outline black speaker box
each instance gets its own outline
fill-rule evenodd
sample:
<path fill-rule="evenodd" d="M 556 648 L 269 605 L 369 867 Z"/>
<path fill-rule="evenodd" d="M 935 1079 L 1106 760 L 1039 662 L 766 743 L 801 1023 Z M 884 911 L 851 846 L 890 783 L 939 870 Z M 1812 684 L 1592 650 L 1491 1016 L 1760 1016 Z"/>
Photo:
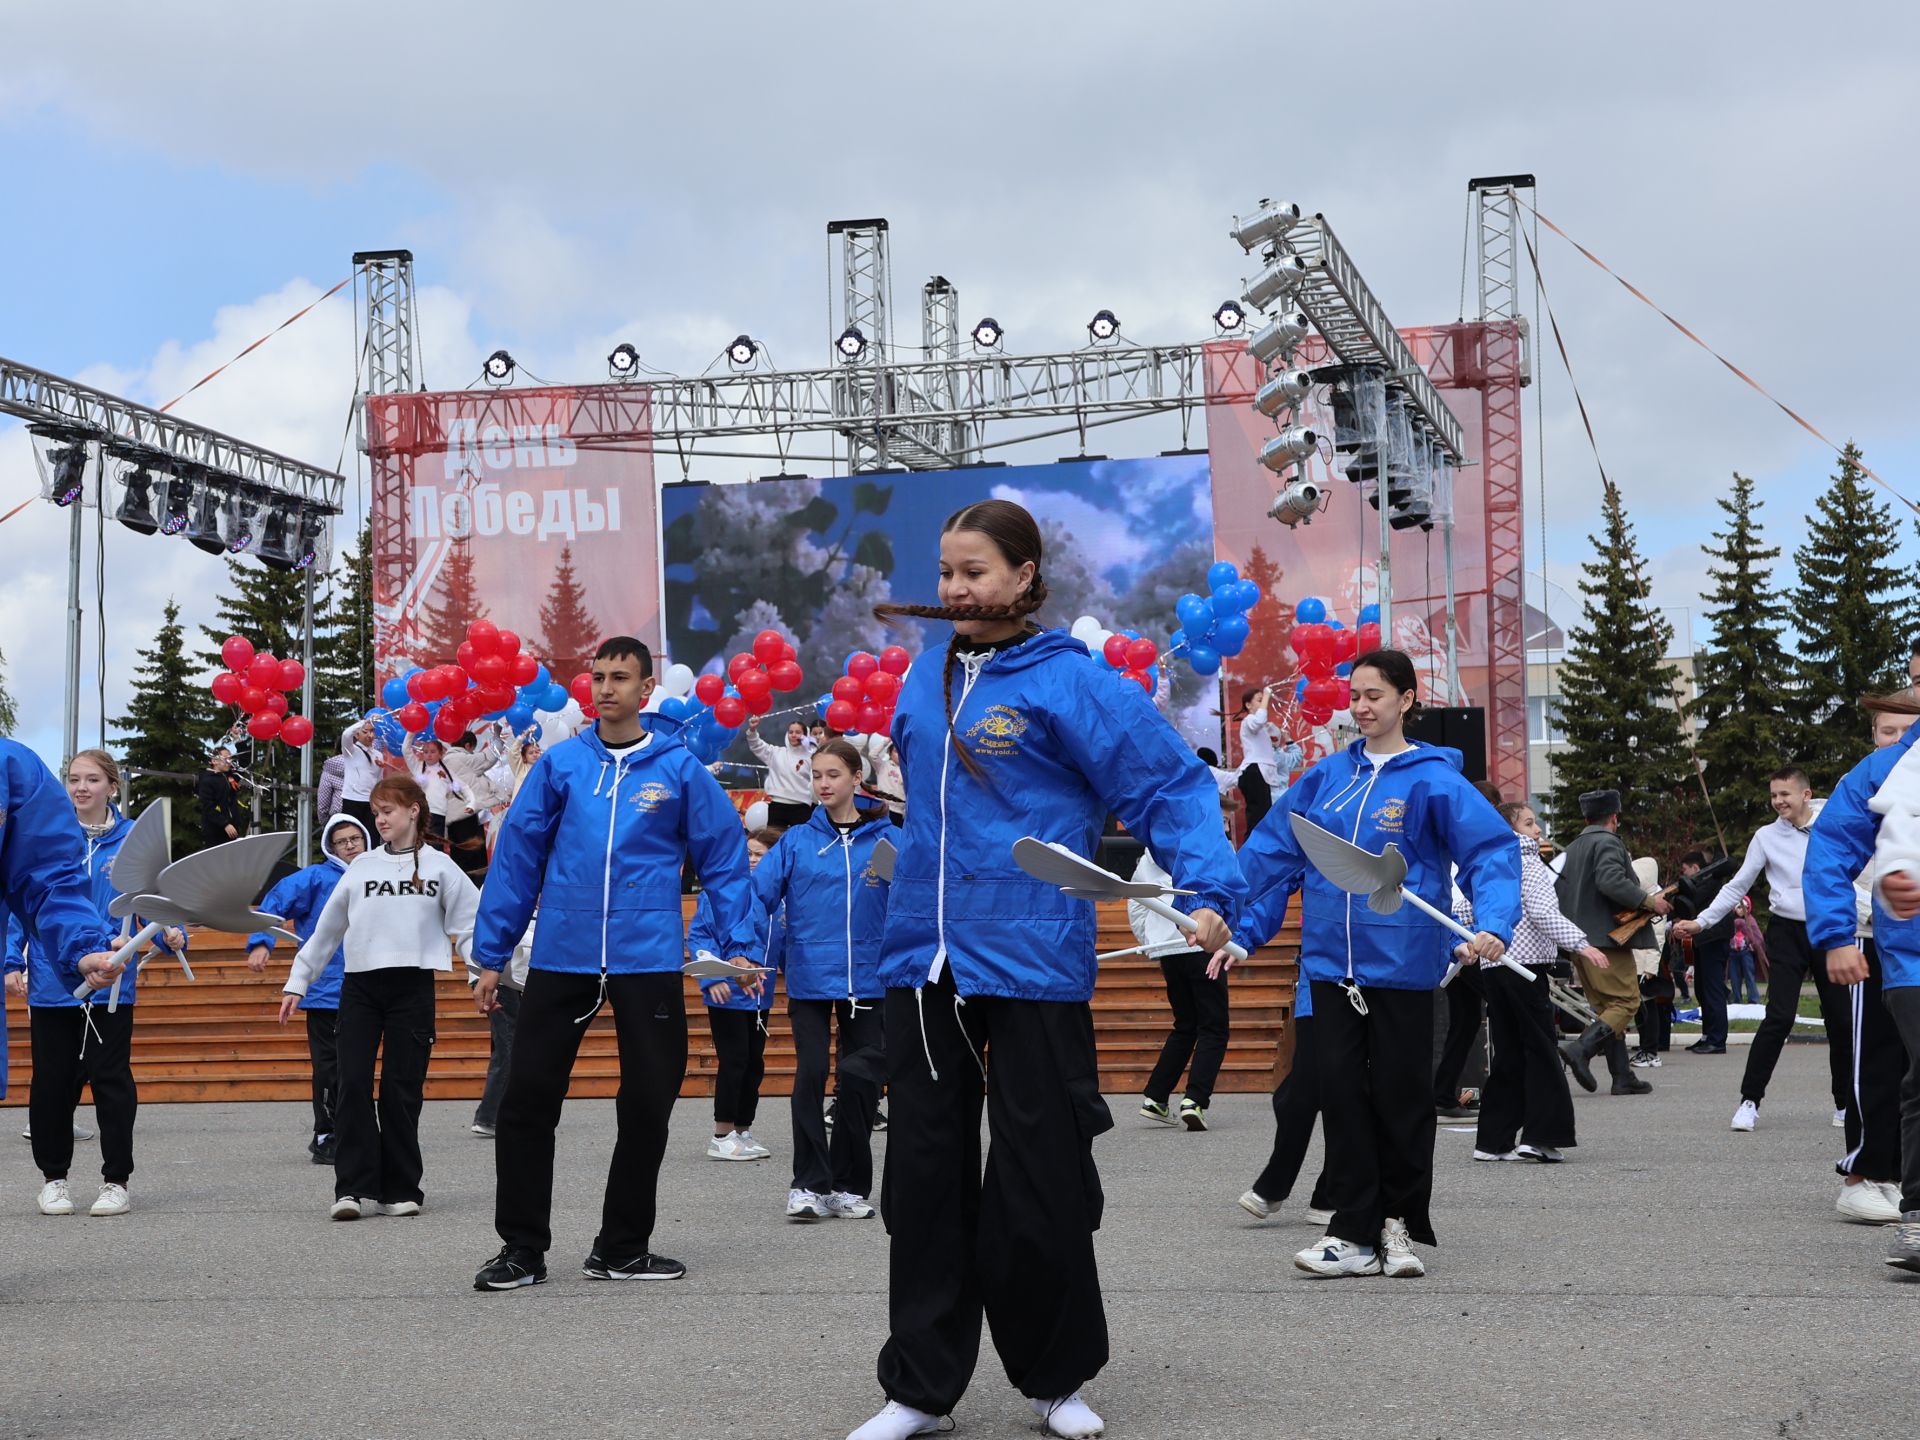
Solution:
<path fill-rule="evenodd" d="M 1488 752 L 1484 709 L 1476 707 L 1454 707 L 1450 708 L 1423 708 L 1408 720 L 1404 730 L 1408 738 L 1417 742 L 1449 747 L 1461 751 L 1465 777 L 1478 783 L 1487 779 Z"/>

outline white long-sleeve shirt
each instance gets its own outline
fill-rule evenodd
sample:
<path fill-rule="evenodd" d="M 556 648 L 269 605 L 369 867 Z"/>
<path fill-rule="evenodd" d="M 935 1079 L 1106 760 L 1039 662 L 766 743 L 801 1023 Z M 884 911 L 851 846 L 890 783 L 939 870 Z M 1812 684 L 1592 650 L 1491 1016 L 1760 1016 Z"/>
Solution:
<path fill-rule="evenodd" d="M 284 992 L 303 996 L 334 953 L 344 945 L 347 974 L 391 968 L 451 970 L 451 955 L 456 945 L 464 961 L 469 955 L 479 893 L 472 881 L 442 852 L 429 848 L 397 854 L 382 846 L 356 857 L 337 883 L 310 936 L 295 957 Z"/>
<path fill-rule="evenodd" d="M 1806 913 L 1802 889 L 1802 877 L 1810 830 L 1825 801 L 1813 800 L 1805 829 L 1781 817 L 1755 832 L 1740 868 L 1696 919 L 1703 929 L 1711 927 L 1727 916 L 1742 897 L 1748 895 L 1763 871 L 1769 887 L 1771 913 L 1784 919 L 1805 921 Z"/>
<path fill-rule="evenodd" d="M 767 771 L 766 793 L 770 800 L 812 805 L 816 799 L 812 789 L 811 750 L 803 747 L 797 749 L 786 745 L 773 746 L 758 734 L 750 731 L 747 738 L 751 751 Z"/>
<path fill-rule="evenodd" d="M 369 800 L 372 788 L 385 773 L 379 757 L 380 752 L 374 745 L 362 745 L 352 739 L 351 732 L 343 738 L 340 753 L 345 760 L 345 770 L 341 784 L 341 799 L 348 801 L 365 802 Z"/>
<path fill-rule="evenodd" d="M 1196 948 L 1195 942 L 1170 921 L 1136 901 L 1128 901 L 1128 923 L 1138 944 L 1151 950 L 1150 959 Z M 1168 886 L 1172 884 L 1172 877 L 1153 857 L 1151 853 L 1144 850 L 1131 877 L 1135 883 L 1150 883 Z"/>
<path fill-rule="evenodd" d="M 1268 708 L 1261 704 L 1240 721 L 1240 734 L 1244 764 L 1257 765 L 1270 788 L 1279 788 L 1285 780 L 1280 771 L 1274 743 L 1274 728 L 1270 721 Z"/>

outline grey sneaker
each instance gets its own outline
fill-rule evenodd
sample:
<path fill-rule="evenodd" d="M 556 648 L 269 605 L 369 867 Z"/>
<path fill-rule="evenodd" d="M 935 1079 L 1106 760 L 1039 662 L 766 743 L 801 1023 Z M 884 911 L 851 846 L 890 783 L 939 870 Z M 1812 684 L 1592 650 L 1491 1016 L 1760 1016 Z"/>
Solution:
<path fill-rule="evenodd" d="M 1893 1239 L 1885 1264 L 1920 1274 L 1920 1211 L 1905 1211 L 1899 1222 L 1891 1227 Z"/>

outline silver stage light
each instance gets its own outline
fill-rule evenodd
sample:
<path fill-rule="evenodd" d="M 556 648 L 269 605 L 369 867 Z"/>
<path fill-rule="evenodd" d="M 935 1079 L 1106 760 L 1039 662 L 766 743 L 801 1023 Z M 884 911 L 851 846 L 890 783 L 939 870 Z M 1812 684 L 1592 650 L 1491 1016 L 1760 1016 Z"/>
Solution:
<path fill-rule="evenodd" d="M 1004 332 L 998 321 L 990 317 L 986 317 L 979 321 L 972 331 L 972 341 L 976 348 L 987 350 L 998 348 L 1003 338 Z"/>
<path fill-rule="evenodd" d="M 1224 335 L 1238 333 L 1244 328 L 1246 321 L 1246 313 L 1238 301 L 1226 300 L 1217 308 L 1212 317 L 1217 333 Z"/>
<path fill-rule="evenodd" d="M 53 471 L 51 497 L 56 505 L 63 508 L 69 507 L 82 497 L 90 448 L 84 440 L 76 440 L 67 445 L 48 448 L 47 459 Z"/>
<path fill-rule="evenodd" d="M 1281 373 L 1259 388 L 1253 402 L 1254 409 L 1271 419 L 1285 409 L 1295 406 L 1312 388 L 1311 374 L 1305 370 L 1293 370 Z"/>
<path fill-rule="evenodd" d="M 638 369 L 639 361 L 637 350 L 629 343 L 620 343 L 608 355 L 608 368 L 610 377 L 617 380 L 630 378 Z"/>
<path fill-rule="evenodd" d="M 1260 463 L 1276 473 L 1283 472 L 1317 449 L 1319 438 L 1315 432 L 1303 426 L 1292 426 L 1275 435 L 1262 446 L 1259 456 Z"/>
<path fill-rule="evenodd" d="M 1263 200 L 1255 213 L 1244 219 L 1237 217 L 1229 235 L 1249 253 L 1259 246 L 1286 234 L 1301 219 L 1301 210 L 1297 204 L 1279 203 Z"/>
<path fill-rule="evenodd" d="M 513 357 L 504 349 L 498 349 L 486 359 L 484 366 L 484 374 L 489 383 L 496 385 L 505 385 L 510 381 L 517 367 Z"/>
<path fill-rule="evenodd" d="M 1271 518 L 1290 527 L 1311 522 L 1312 517 L 1325 507 L 1327 496 L 1325 488 L 1312 481 L 1299 477 L 1286 486 L 1274 499 L 1268 513 Z"/>
<path fill-rule="evenodd" d="M 1303 312 L 1282 315 L 1256 333 L 1248 342 L 1248 349 L 1257 362 L 1263 365 L 1270 364 L 1288 355 L 1308 333 L 1309 321 Z"/>
<path fill-rule="evenodd" d="M 1090 337 L 1097 343 L 1104 343 L 1114 340 L 1119 335 L 1120 322 L 1110 309 L 1100 309 L 1094 316 L 1087 326 Z"/>
<path fill-rule="evenodd" d="M 742 333 L 733 340 L 727 348 L 726 354 L 730 364 L 737 368 L 744 368 L 752 364 L 759 348 L 756 342 L 748 335 Z"/>
<path fill-rule="evenodd" d="M 1278 257 L 1249 284 L 1241 297 L 1251 307 L 1262 310 L 1294 291 L 1306 277 L 1306 265 L 1300 256 L 1288 254 Z"/>
<path fill-rule="evenodd" d="M 867 347 L 866 337 L 857 327 L 849 325 L 840 335 L 836 341 L 836 347 L 843 358 L 851 361 L 859 358 Z"/>

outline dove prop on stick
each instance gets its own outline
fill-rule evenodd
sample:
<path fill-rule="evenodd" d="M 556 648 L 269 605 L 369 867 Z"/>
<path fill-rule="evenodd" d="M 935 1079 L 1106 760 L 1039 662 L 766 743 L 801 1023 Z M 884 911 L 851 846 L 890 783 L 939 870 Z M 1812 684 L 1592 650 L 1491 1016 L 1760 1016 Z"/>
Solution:
<path fill-rule="evenodd" d="M 890 884 L 893 880 L 897 858 L 897 850 L 890 838 L 884 836 L 876 841 L 869 863 L 875 874 Z"/>
<path fill-rule="evenodd" d="M 1134 900 L 1191 936 L 1198 930 L 1195 921 L 1165 902 L 1166 897 L 1194 893 L 1153 883 L 1122 880 L 1063 845 L 1026 836 L 1015 843 L 1012 856 L 1021 869 L 1034 878 L 1058 886 L 1065 895 L 1090 901 L 1107 900 Z M 1224 948 L 1235 960 L 1246 960 L 1248 951 L 1231 941 Z"/>

